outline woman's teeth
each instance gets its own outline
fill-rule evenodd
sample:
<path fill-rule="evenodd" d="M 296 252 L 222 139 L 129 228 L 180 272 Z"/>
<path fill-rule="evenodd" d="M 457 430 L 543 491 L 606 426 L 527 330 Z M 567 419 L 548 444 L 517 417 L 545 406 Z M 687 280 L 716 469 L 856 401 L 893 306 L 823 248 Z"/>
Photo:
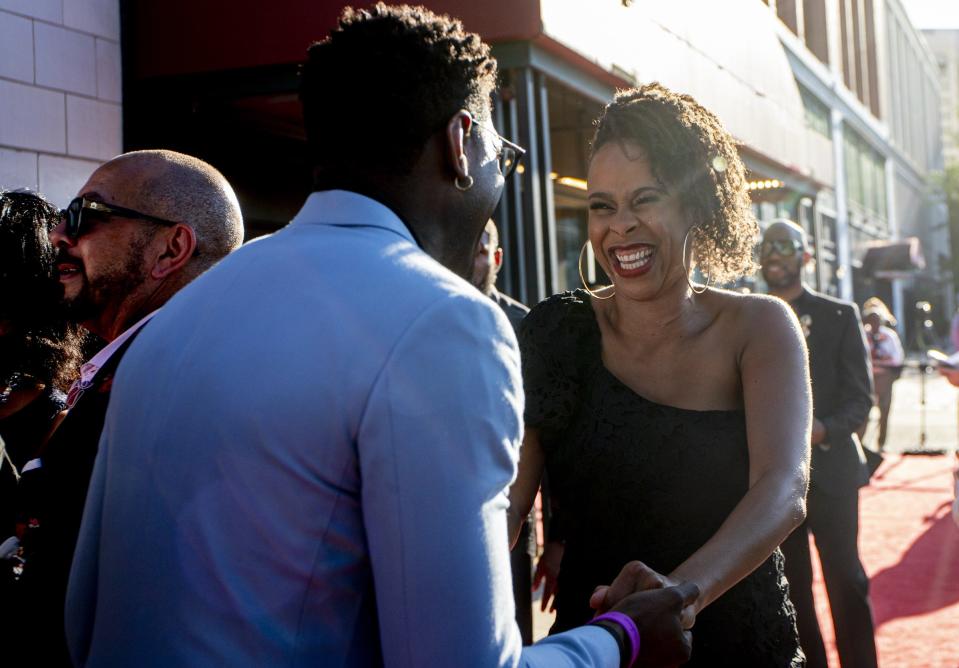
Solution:
<path fill-rule="evenodd" d="M 653 253 L 653 248 L 646 248 L 641 250 L 624 253 L 616 252 L 615 255 L 621 267 L 625 270 L 630 270 L 637 269 L 646 264 Z"/>

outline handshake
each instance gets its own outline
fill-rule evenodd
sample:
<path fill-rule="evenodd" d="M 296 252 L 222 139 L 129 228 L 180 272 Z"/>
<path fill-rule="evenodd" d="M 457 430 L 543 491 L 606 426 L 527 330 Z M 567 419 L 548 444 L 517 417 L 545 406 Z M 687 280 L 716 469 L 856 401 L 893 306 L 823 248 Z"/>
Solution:
<path fill-rule="evenodd" d="M 611 585 L 597 587 L 590 599 L 590 606 L 600 614 L 612 611 L 624 614 L 631 618 L 637 626 L 641 638 L 639 655 L 636 665 L 649 667 L 672 666 L 684 663 L 689 660 L 692 648 L 691 629 L 695 620 L 695 604 L 700 594 L 699 586 L 691 582 L 675 584 L 637 560 L 626 564 Z M 615 634 L 622 632 L 624 636 L 618 637 L 621 647 L 629 646 L 629 640 L 625 636 L 625 630 L 616 623 L 603 627 Z"/>

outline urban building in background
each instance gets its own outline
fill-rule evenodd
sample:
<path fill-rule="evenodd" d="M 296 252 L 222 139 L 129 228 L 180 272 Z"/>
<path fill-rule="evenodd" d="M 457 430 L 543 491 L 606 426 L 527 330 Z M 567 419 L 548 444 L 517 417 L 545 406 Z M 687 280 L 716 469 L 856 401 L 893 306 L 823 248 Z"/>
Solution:
<path fill-rule="evenodd" d="M 496 216 L 508 255 L 500 280 L 505 291 L 528 303 L 579 284 L 578 257 L 586 237 L 585 166 L 592 121 L 617 89 L 655 80 L 692 95 L 715 112 L 741 143 L 757 217 L 763 222 L 782 215 L 796 220 L 811 234 L 817 257 L 808 280 L 822 291 L 861 302 L 875 294 L 892 305 L 910 341 L 914 302 L 928 299 L 942 323 L 955 305 L 947 212 L 937 178 L 943 167 L 941 108 L 957 95 L 940 81 L 943 61 L 956 72 L 957 48 L 937 57 L 909 21 L 900 0 L 486 0 L 422 0 L 431 9 L 457 16 L 493 46 L 503 76 L 494 119 L 503 134 L 530 149 L 522 171 L 511 180 Z M 0 184 L 38 186 L 63 205 L 97 162 L 123 150 L 163 147 L 194 154 L 218 167 L 237 188 L 250 237 L 272 231 L 288 222 L 311 186 L 297 95 L 297 68 L 309 43 L 329 32 L 345 2 L 224 0 L 0 0 Z M 599 267 L 588 258 L 587 274 L 602 282 Z M 122 51 L 122 142 L 119 74 Z M 956 118 L 945 122 L 947 138 Z"/>
<path fill-rule="evenodd" d="M 959 165 L 959 28 L 950 30 L 924 30 L 923 35 L 937 62 L 941 92 L 941 109 L 944 162 L 948 165 Z"/>
<path fill-rule="evenodd" d="M 0 0 L 0 187 L 38 189 L 63 207 L 98 164 L 122 152 L 121 99 L 120 9 L 118 0 Z"/>
<path fill-rule="evenodd" d="M 942 138 L 945 168 L 943 173 L 942 184 L 947 200 L 951 241 L 951 254 L 953 266 L 953 284 L 955 289 L 959 289 L 959 268 L 956 263 L 959 258 L 959 29 L 925 30 L 923 34 L 937 61 L 941 91 Z"/>

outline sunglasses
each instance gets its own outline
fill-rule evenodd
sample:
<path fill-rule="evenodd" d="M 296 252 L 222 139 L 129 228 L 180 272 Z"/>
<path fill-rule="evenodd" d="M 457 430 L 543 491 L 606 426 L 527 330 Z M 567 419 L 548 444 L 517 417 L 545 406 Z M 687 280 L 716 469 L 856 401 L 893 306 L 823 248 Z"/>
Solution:
<path fill-rule="evenodd" d="M 70 202 L 67 208 L 61 211 L 61 219 L 66 223 L 66 235 L 72 239 L 78 238 L 81 233 L 81 228 L 84 221 L 84 210 L 108 216 L 113 215 L 131 219 L 140 219 L 167 226 L 172 226 L 178 223 L 126 208 L 97 201 L 89 200 L 83 197 L 77 197 Z"/>
<path fill-rule="evenodd" d="M 500 141 L 500 147 L 497 154 L 497 160 L 500 172 L 505 179 L 514 173 L 522 158 L 526 153 L 526 149 L 510 141 L 491 128 L 482 124 L 474 118 L 472 118 L 472 127 L 477 127 L 496 136 Z"/>
<path fill-rule="evenodd" d="M 761 257 L 767 257 L 773 254 L 774 252 L 782 257 L 791 257 L 803 249 L 803 244 L 797 240 L 775 240 L 773 241 L 765 241 L 761 243 L 760 250 Z"/>

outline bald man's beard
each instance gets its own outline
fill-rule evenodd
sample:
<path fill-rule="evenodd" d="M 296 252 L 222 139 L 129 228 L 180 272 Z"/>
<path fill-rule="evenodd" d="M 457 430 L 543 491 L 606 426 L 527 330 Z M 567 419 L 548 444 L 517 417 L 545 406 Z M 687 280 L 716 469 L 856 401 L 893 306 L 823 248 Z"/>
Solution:
<path fill-rule="evenodd" d="M 147 272 L 143 265 L 143 254 L 144 244 L 134 244 L 127 256 L 121 263 L 91 277 L 87 275 L 85 265 L 82 270 L 83 283 L 77 294 L 71 297 L 64 297 L 62 304 L 65 318 L 71 322 L 82 324 L 96 320 L 106 308 L 121 303 L 147 279 Z"/>
<path fill-rule="evenodd" d="M 497 272 L 494 266 L 491 264 L 488 271 L 474 281 L 474 285 L 485 295 L 492 295 L 497 277 Z"/>
<path fill-rule="evenodd" d="M 771 278 L 767 272 L 767 266 L 762 266 L 762 274 L 766 283 L 770 288 L 779 289 L 789 288 L 801 282 L 802 278 L 802 263 L 784 262 L 780 262 L 775 263 L 781 268 L 781 275 L 777 278 Z"/>

